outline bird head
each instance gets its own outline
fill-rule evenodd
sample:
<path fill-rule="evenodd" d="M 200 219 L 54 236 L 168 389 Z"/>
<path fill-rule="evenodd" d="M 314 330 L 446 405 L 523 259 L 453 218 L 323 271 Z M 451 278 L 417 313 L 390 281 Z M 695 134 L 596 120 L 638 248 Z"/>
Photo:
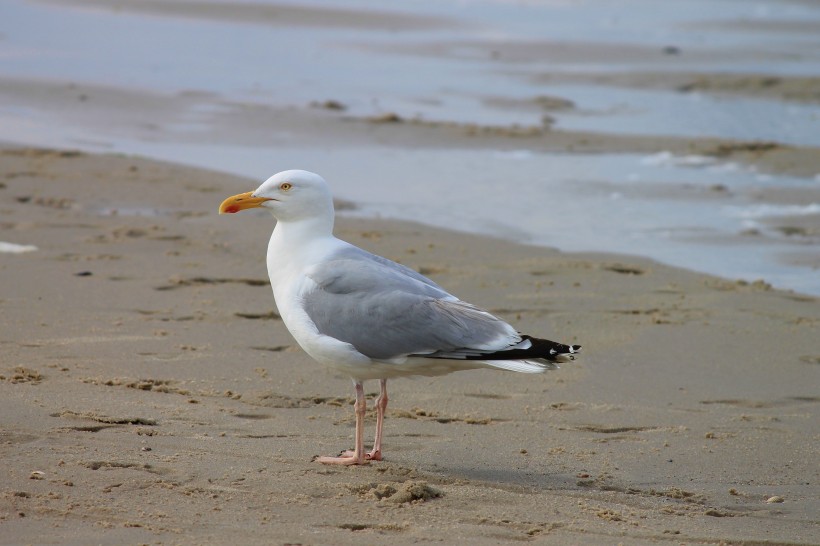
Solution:
<path fill-rule="evenodd" d="M 270 177 L 255 190 L 229 197 L 222 202 L 219 208 L 219 214 L 230 214 L 253 208 L 266 208 L 280 221 L 294 221 L 318 217 L 333 216 L 333 207 L 331 193 L 325 180 L 317 174 L 301 170 L 288 170 L 276 174 Z"/>

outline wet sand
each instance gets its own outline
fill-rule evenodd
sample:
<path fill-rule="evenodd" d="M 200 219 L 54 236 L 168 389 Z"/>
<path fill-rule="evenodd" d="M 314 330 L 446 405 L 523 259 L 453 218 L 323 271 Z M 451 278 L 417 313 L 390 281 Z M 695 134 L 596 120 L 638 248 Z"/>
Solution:
<path fill-rule="evenodd" d="M 229 142 L 232 146 L 259 147 L 332 145 L 336 147 L 363 145 L 393 148 L 452 149 L 473 149 L 499 151 L 529 150 L 535 153 L 619 154 L 624 153 L 652 154 L 666 152 L 679 156 L 700 155 L 752 166 L 762 172 L 814 178 L 820 171 L 820 151 L 816 147 L 722 138 L 624 134 L 554 129 L 548 119 L 541 125 L 493 125 L 403 117 L 390 111 L 376 115 L 353 115 L 345 111 L 344 104 L 332 99 L 279 106 L 268 104 L 235 102 L 211 93 L 191 91 L 165 93 L 100 85 L 67 83 L 31 78 L 0 78 L 0 99 L 49 117 L 58 135 L 62 127 L 83 126 L 109 138 L 132 138 L 146 142 L 166 142 L 176 146 L 192 144 L 203 145 L 215 142 Z M 571 104 L 549 97 L 532 97 L 531 101 L 522 101 L 520 107 L 544 109 L 546 116 L 557 107 L 571 108 Z M 70 139 L 97 148 L 104 148 L 112 144 L 75 137 Z M 502 103 L 505 108 L 517 108 L 499 97 L 486 97 L 489 103 Z"/>
<path fill-rule="evenodd" d="M 464 372 L 441 378 L 392 381 L 384 461 L 359 468 L 328 468 L 310 460 L 351 446 L 353 429 L 350 381 L 321 368 L 296 347 L 276 314 L 265 271 L 264 253 L 272 222 L 265 213 L 218 217 L 215 208 L 226 195 L 255 188 L 259 182 L 125 156 L 8 148 L 0 152 L 0 241 L 38 247 L 38 251 L 1 254 L 0 454 L 0 543 L 305 544 L 419 543 L 655 544 L 659 543 L 814 544 L 818 542 L 818 412 L 820 302 L 817 298 L 683 271 L 638 258 L 597 254 L 568 254 L 400 222 L 340 218 L 337 235 L 417 269 L 466 300 L 482 305 L 526 331 L 584 345 L 583 359 L 538 377 L 487 371 Z M 368 417 L 368 443 L 375 423 Z"/>
<path fill-rule="evenodd" d="M 616 74 L 544 74 L 537 79 L 544 82 L 569 82 L 640 88 L 672 90 L 684 93 L 702 92 L 707 93 L 718 93 L 728 96 L 732 95 L 810 103 L 820 102 L 820 78 L 808 76 L 775 76 L 764 74 L 693 73 L 681 72 L 633 72 Z"/>

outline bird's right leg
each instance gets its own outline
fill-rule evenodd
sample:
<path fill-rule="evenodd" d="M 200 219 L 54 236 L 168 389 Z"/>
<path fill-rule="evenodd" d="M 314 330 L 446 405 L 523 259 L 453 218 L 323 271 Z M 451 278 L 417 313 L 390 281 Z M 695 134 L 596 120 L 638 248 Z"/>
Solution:
<path fill-rule="evenodd" d="M 382 433 L 385 413 L 388 401 L 388 397 L 386 385 L 387 379 L 380 379 L 380 392 L 375 402 L 377 413 L 376 431 L 373 449 L 365 456 L 369 460 L 382 460 L 382 452 L 381 447 L 383 434 Z"/>

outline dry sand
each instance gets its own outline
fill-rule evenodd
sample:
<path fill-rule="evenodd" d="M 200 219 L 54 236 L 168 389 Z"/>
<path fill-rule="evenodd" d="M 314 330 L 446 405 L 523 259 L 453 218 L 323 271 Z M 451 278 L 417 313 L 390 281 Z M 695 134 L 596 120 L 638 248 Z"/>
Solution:
<path fill-rule="evenodd" d="M 464 372 L 442 378 L 392 381 L 384 461 L 357 468 L 328 468 L 310 460 L 351 446 L 353 429 L 350 382 L 314 364 L 294 343 L 274 311 L 263 258 L 272 222 L 265 213 L 218 217 L 215 209 L 224 196 L 255 188 L 258 182 L 134 158 L 6 148 L 0 155 L 0 240 L 40 248 L 32 253 L 0 254 L 0 441 L 0 544 L 367 544 L 532 542 L 539 544 L 815 544 L 820 542 L 818 454 L 820 362 L 820 303 L 817 298 L 681 271 L 638 258 L 567 254 L 399 222 L 339 219 L 337 233 L 347 240 L 416 268 L 468 301 L 484 306 L 526 331 L 584 345 L 583 359 L 538 377 L 487 371 Z"/>

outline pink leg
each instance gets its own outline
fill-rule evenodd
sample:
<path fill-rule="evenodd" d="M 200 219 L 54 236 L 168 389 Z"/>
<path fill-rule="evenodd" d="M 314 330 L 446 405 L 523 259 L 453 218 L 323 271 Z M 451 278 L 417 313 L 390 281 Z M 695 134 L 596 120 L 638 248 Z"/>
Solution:
<path fill-rule="evenodd" d="M 382 460 L 381 446 L 383 434 L 382 433 L 385 412 L 388 402 L 388 397 L 386 385 L 387 379 L 380 379 L 380 393 L 375 402 L 377 413 L 376 431 L 373 449 L 365 456 L 369 460 Z"/>
<path fill-rule="evenodd" d="M 364 419 L 366 407 L 362 381 L 355 381 L 356 401 L 354 405 L 354 409 L 356 421 L 355 432 L 355 449 L 353 453 L 345 453 L 338 457 L 318 457 L 315 461 L 325 464 L 356 465 L 366 464 L 368 461 L 365 456 L 363 439 Z"/>

